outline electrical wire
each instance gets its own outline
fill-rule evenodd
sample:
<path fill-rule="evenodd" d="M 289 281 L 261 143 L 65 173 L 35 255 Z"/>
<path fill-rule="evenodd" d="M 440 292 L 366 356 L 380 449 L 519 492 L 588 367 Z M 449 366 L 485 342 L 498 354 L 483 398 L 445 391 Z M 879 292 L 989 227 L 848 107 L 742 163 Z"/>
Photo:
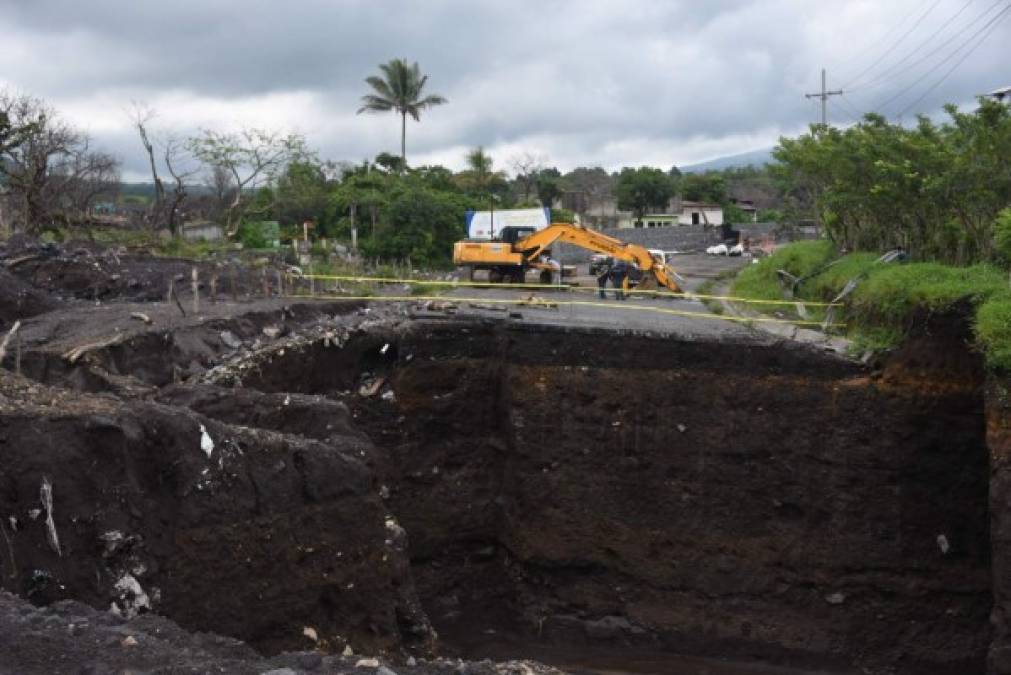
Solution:
<path fill-rule="evenodd" d="M 892 27 L 876 41 L 869 42 L 856 51 L 847 59 L 840 63 L 834 64 L 836 70 L 844 70 L 849 66 L 857 61 L 861 60 L 862 56 L 870 52 L 875 51 L 882 46 L 900 29 L 906 24 L 908 20 L 914 16 L 914 12 L 909 12 L 898 22 L 892 25 Z M 916 7 L 916 3 L 914 3 L 914 10 Z"/>
<path fill-rule="evenodd" d="M 997 0 L 988 7 L 971 21 L 959 29 L 929 52 L 921 57 L 910 63 L 900 71 L 894 74 L 892 78 L 886 78 L 877 82 L 872 82 L 856 88 L 849 88 L 849 92 L 856 90 L 875 89 L 888 80 L 910 71 L 940 53 L 948 46 L 954 42 L 986 17 L 1005 0 Z"/>
<path fill-rule="evenodd" d="M 884 102 L 875 108 L 880 111 L 899 99 L 914 88 L 932 74 L 949 62 L 976 38 L 996 24 L 999 19 L 1003 18 L 1011 8 L 1010 2 L 985 24 L 957 47 L 943 59 L 929 69 L 910 84 L 891 96 Z M 928 93 L 938 86 L 947 76 L 945 76 L 924 94 Z M 970 54 L 983 42 L 979 41 L 969 52 Z M 963 57 L 957 62 L 956 67 L 967 57 Z M 919 102 L 922 98 L 913 103 Z"/>
<path fill-rule="evenodd" d="M 837 106 L 854 124 L 859 124 L 862 116 L 859 112 L 855 111 L 848 103 L 844 102 L 841 96 L 832 103 Z"/>
<path fill-rule="evenodd" d="M 897 76 L 903 73 L 920 61 L 913 64 L 896 72 L 895 70 L 927 45 L 946 29 L 973 4 L 976 0 L 968 0 L 956 13 L 942 23 L 940 27 L 906 54 L 902 59 L 883 71 L 866 83 L 857 83 L 847 89 L 851 91 L 877 87 L 893 77 L 892 73 Z M 1000 0 L 989 8 L 999 4 Z"/>
<path fill-rule="evenodd" d="M 935 0 L 920 16 L 908 30 L 870 65 L 854 77 L 850 79 L 848 83 L 841 87 L 844 91 L 852 84 L 856 82 L 880 63 L 897 48 L 898 48 L 911 33 L 916 30 L 926 17 L 940 4 L 941 0 Z"/>
<path fill-rule="evenodd" d="M 918 98 L 904 108 L 899 113 L 900 117 L 921 102 L 941 84 L 973 53 L 979 48 L 999 25 L 999 21 L 1011 12 L 1011 3 L 992 19 L 989 25 L 989 30 L 961 58 Z"/>

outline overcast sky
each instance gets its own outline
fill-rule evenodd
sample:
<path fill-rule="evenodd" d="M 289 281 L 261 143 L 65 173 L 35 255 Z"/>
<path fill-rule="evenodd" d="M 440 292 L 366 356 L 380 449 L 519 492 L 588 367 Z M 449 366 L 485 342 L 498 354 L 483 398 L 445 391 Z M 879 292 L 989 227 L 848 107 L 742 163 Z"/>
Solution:
<path fill-rule="evenodd" d="M 817 103 L 803 98 L 820 87 L 820 67 L 829 69 L 829 88 L 852 92 L 830 100 L 830 120 L 841 124 L 896 97 L 881 110 L 890 116 L 937 111 L 945 101 L 970 105 L 973 95 L 1011 84 L 1008 63 L 1011 25 L 1008 13 L 987 29 L 987 25 L 1011 0 L 687 0 L 471 1 L 301 0 L 0 0 L 0 84 L 45 98 L 68 118 L 91 132 L 98 145 L 122 157 L 126 179 L 144 179 L 143 157 L 126 112 L 132 100 L 144 101 L 158 110 L 157 132 L 188 134 L 203 126 L 224 130 L 246 125 L 300 131 L 325 159 L 358 161 L 382 151 L 399 152 L 399 120 L 392 114 L 356 115 L 366 76 L 393 56 L 416 60 L 430 77 L 430 92 L 445 95 L 450 103 L 424 113 L 421 124 L 408 121 L 408 157 L 410 164 L 437 163 L 460 169 L 466 149 L 483 144 L 501 168 L 508 169 L 510 157 L 527 150 L 566 170 L 581 165 L 681 165 L 770 146 L 782 135 L 797 134 L 819 115 Z M 964 62 L 920 101 L 916 101 L 964 56 Z"/>

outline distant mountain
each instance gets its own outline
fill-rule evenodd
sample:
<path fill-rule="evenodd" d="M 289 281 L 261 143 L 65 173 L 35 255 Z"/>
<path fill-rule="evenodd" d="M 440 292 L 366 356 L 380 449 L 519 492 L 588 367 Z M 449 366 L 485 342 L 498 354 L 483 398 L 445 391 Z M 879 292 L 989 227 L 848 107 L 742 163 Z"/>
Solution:
<path fill-rule="evenodd" d="M 759 167 L 774 161 L 772 155 L 773 147 L 738 154 L 721 157 L 687 166 L 677 167 L 684 173 L 699 173 L 711 170 L 720 170 L 737 167 L 745 167 L 751 165 Z"/>

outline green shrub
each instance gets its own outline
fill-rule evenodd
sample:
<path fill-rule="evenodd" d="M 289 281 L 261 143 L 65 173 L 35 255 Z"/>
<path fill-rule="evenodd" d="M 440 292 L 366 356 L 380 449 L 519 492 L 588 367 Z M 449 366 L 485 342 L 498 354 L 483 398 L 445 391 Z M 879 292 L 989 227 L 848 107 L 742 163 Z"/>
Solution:
<path fill-rule="evenodd" d="M 977 339 L 984 351 L 987 363 L 993 370 L 1011 371 L 1011 293 L 1003 292 L 993 296 L 981 304 L 976 314 L 975 325 L 975 331 Z"/>

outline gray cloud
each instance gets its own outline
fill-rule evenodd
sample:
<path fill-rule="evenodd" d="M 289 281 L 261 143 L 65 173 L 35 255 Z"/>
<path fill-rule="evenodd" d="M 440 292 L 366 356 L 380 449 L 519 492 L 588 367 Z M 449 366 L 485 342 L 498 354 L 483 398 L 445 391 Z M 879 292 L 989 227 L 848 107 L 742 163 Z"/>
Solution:
<path fill-rule="evenodd" d="M 168 3 L 103 0 L 0 1 L 0 56 L 5 64 L 1 82 L 46 98 L 124 159 L 129 173 L 144 171 L 123 109 L 132 98 L 149 101 L 159 109 L 159 126 L 185 133 L 206 125 L 258 124 L 302 130 L 326 158 L 357 160 L 399 146 L 394 117 L 355 116 L 364 77 L 394 55 L 417 60 L 431 77 L 432 89 L 449 97 L 450 104 L 431 111 L 408 130 L 409 155 L 416 161 L 445 161 L 459 166 L 464 148 L 480 144 L 489 148 L 504 167 L 509 153 L 528 148 L 561 166 L 684 163 L 772 144 L 780 133 L 795 133 L 815 119 L 817 109 L 802 96 L 818 87 L 818 68 L 828 65 L 833 88 L 845 83 L 893 44 L 926 8 L 914 0 L 891 3 L 855 0 L 816 4 L 803 0 L 725 0 L 701 3 L 686 0 L 493 2 L 321 0 L 218 0 L 178 0 Z M 937 44 L 993 5 L 977 2 L 952 21 L 965 0 L 942 0 L 900 46 L 843 99 L 832 100 L 832 117 L 841 124 L 910 84 L 945 53 L 915 69 L 883 79 L 876 88 L 863 86 L 938 29 Z M 1006 84 L 1002 70 L 1011 19 L 998 24 L 986 43 L 908 114 L 937 111 L 944 101 L 967 102 L 979 92 Z M 945 64 L 884 111 L 893 115 L 917 98 L 948 69 Z M 972 35 L 974 28 L 952 43 L 952 48 Z"/>

